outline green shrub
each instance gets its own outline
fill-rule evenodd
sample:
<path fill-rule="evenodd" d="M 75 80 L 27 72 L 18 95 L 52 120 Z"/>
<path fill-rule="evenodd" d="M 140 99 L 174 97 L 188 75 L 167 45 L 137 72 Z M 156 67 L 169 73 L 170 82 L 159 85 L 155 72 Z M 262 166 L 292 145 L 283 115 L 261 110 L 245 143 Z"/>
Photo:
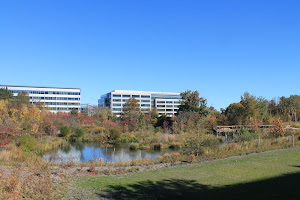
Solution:
<path fill-rule="evenodd" d="M 225 137 L 217 137 L 217 139 L 218 139 L 220 143 L 224 143 L 225 141 Z"/>
<path fill-rule="evenodd" d="M 138 144 L 136 143 L 131 143 L 129 148 L 131 149 L 129 150 L 136 150 L 138 148 Z"/>
<path fill-rule="evenodd" d="M 240 133 L 238 136 L 237 134 L 233 135 L 233 139 L 237 140 L 238 141 L 250 141 L 255 138 L 258 137 L 253 133 L 249 132 L 246 128 L 242 127 L 240 131 Z"/>
<path fill-rule="evenodd" d="M 69 113 L 74 116 L 78 116 L 78 110 L 74 108 L 73 108 L 71 112 Z"/>
<path fill-rule="evenodd" d="M 84 134 L 84 130 L 80 128 L 78 129 L 76 129 L 75 136 L 78 137 L 82 137 Z"/>
<path fill-rule="evenodd" d="M 65 126 L 60 129 L 60 134 L 57 136 L 62 137 L 64 137 L 68 135 L 69 133 L 70 135 L 71 129 L 69 126 Z"/>
<path fill-rule="evenodd" d="M 220 144 L 220 140 L 217 138 L 207 138 L 205 139 L 204 139 L 202 144 L 204 147 L 208 147 L 212 149 L 213 149 L 217 148 Z"/>
<path fill-rule="evenodd" d="M 257 135 L 254 133 L 249 132 L 246 128 L 242 127 L 240 133 L 241 134 L 235 134 L 233 135 L 233 139 L 238 142 L 252 141 L 250 140 L 257 138 Z"/>
<path fill-rule="evenodd" d="M 133 135 L 131 135 L 129 141 L 130 142 L 134 142 L 135 143 L 139 142 L 138 138 L 137 138 Z"/>
<path fill-rule="evenodd" d="M 149 149 L 149 146 L 147 146 L 143 144 L 139 144 L 139 149 L 146 150 L 144 149 Z"/>
<path fill-rule="evenodd" d="M 114 143 L 136 143 L 140 141 L 133 135 L 134 136 L 121 136 L 121 137 L 114 140 Z"/>
<path fill-rule="evenodd" d="M 116 140 L 116 139 L 120 138 L 121 134 L 121 131 L 117 128 L 113 127 L 115 128 L 111 128 L 110 131 L 110 139 L 112 140 Z"/>
<path fill-rule="evenodd" d="M 19 141 L 18 146 L 20 146 L 24 149 L 22 150 L 26 152 L 31 152 L 35 150 L 36 149 L 36 145 L 37 143 L 35 137 L 31 135 L 22 135 Z"/>
<path fill-rule="evenodd" d="M 159 133 L 161 131 L 160 127 L 156 127 L 155 129 L 155 133 Z"/>

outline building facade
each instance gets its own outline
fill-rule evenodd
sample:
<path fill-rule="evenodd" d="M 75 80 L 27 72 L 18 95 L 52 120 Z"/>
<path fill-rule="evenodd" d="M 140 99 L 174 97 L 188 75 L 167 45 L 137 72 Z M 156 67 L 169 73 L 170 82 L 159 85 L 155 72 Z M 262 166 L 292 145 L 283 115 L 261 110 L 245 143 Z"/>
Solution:
<path fill-rule="evenodd" d="M 98 101 L 98 105 L 104 107 L 109 107 L 115 115 L 120 116 L 123 107 L 129 98 L 133 97 L 137 100 L 139 105 L 142 112 L 146 112 L 150 109 L 157 108 L 159 115 L 165 114 L 170 117 L 176 114 L 180 104 L 181 98 L 180 93 L 155 92 L 138 91 L 120 90 L 115 90 L 111 92 L 103 95 Z"/>
<path fill-rule="evenodd" d="M 69 112 L 73 109 L 77 109 L 79 112 L 80 108 L 80 104 L 81 92 L 80 88 L 68 88 L 46 87 L 23 86 L 0 85 L 0 88 L 6 88 L 9 90 L 11 90 L 14 96 L 17 96 L 19 92 L 23 92 L 23 91 L 27 92 L 30 99 L 30 103 L 35 104 L 39 102 L 40 103 L 44 103 L 47 108 L 52 112 Z"/>

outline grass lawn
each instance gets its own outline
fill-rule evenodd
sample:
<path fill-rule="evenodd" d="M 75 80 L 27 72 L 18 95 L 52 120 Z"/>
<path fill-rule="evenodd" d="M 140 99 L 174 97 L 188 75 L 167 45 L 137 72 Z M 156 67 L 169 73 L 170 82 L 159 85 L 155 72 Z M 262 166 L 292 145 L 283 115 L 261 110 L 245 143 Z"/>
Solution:
<path fill-rule="evenodd" d="M 278 150 L 238 157 L 232 157 L 227 159 L 211 161 L 197 164 L 178 166 L 120 176 L 102 176 L 94 177 L 88 176 L 79 178 L 75 181 L 77 186 L 97 194 L 99 198 L 126 199 L 300 199 L 300 148 L 291 148 L 293 149 Z"/>

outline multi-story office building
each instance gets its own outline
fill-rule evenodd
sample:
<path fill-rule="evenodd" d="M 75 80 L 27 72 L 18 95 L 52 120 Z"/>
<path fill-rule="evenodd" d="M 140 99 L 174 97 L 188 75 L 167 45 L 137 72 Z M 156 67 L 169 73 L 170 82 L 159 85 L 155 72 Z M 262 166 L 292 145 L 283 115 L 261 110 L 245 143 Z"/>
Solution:
<path fill-rule="evenodd" d="M 118 116 L 121 114 L 123 106 L 127 102 L 129 98 L 133 97 L 137 100 L 139 105 L 142 112 L 146 112 L 150 109 L 157 108 L 159 114 L 165 114 L 168 116 L 172 116 L 177 113 L 180 103 L 181 97 L 180 93 L 155 92 L 137 91 L 119 90 L 115 90 L 111 92 L 103 95 L 98 101 L 98 105 L 105 107 L 110 107 L 113 113 Z"/>
<path fill-rule="evenodd" d="M 47 106 L 49 110 L 53 112 L 68 112 L 72 110 L 72 109 L 76 109 L 80 110 L 80 92 L 81 92 L 80 88 L 67 88 L 47 87 L 43 87 L 23 86 L 0 85 L 0 88 L 6 88 L 9 90 L 11 90 L 14 96 L 17 96 L 19 92 L 23 92 L 23 91 L 27 92 L 30 99 L 30 103 L 34 104 L 38 102 L 43 103 Z"/>

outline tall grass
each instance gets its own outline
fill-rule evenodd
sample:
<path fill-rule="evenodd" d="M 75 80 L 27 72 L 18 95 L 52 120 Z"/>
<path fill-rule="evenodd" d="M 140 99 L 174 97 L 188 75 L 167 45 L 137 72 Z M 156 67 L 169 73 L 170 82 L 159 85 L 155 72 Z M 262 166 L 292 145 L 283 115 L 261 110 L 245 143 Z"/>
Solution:
<path fill-rule="evenodd" d="M 9 174 L 5 176 L 0 174 L 0 200 L 2 196 L 5 199 L 19 198 L 34 199 L 49 199 L 58 198 L 60 195 L 58 191 L 59 190 L 55 191 L 54 181 L 50 174 L 49 167 L 49 163 L 48 163 L 38 156 L 35 155 L 31 152 L 24 152 L 21 146 L 19 147 L 13 145 L 9 145 L 6 149 L 0 152 L 0 165 L 6 168 Z"/>

